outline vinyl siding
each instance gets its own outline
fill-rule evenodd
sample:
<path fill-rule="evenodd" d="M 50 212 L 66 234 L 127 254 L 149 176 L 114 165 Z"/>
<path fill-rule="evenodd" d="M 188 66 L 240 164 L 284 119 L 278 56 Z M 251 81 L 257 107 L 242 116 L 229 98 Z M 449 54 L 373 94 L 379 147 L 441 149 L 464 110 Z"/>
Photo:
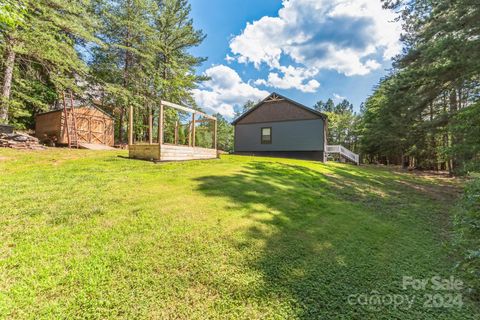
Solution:
<path fill-rule="evenodd" d="M 312 120 L 301 120 L 291 121 L 271 122 L 244 124 L 237 124 L 235 127 L 235 152 L 275 151 L 324 151 L 324 121 L 321 119 L 314 119 Z M 261 144 L 261 127 L 272 127 L 272 144 Z"/>

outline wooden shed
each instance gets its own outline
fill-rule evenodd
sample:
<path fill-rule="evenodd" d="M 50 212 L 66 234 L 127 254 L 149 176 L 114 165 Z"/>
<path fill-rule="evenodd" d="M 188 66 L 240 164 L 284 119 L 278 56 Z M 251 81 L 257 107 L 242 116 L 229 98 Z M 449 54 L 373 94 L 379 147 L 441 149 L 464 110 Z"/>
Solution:
<path fill-rule="evenodd" d="M 114 121 L 112 116 L 96 107 L 84 106 L 74 107 L 73 113 L 71 108 L 67 108 L 67 113 L 69 117 L 75 116 L 76 128 L 79 146 L 83 143 L 88 144 L 101 144 L 109 146 L 114 146 Z M 36 137 L 43 141 L 52 141 L 60 145 L 68 145 L 68 139 L 65 110 L 61 109 L 43 113 L 36 115 L 35 132 Z"/>

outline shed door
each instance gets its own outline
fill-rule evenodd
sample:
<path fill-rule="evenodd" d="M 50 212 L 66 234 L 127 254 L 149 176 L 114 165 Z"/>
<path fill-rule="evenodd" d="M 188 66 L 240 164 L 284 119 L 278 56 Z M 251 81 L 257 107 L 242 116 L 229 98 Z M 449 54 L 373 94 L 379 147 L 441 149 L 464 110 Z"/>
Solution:
<path fill-rule="evenodd" d="M 91 132 L 90 143 L 101 144 L 105 144 L 106 142 L 105 129 L 106 128 L 105 121 L 104 119 L 92 117 L 91 120 Z"/>
<path fill-rule="evenodd" d="M 79 114 L 76 115 L 77 134 L 79 142 L 84 142 L 88 143 L 90 141 L 89 124 L 90 118 L 86 116 Z"/>

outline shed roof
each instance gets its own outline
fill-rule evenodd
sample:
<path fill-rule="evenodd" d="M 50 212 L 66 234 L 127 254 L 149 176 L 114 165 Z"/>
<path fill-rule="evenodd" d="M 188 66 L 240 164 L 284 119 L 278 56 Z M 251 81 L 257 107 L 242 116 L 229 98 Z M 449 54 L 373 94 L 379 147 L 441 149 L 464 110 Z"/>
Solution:
<path fill-rule="evenodd" d="M 73 107 L 76 108 L 76 109 L 84 107 L 85 108 L 90 108 L 95 109 L 101 112 L 107 116 L 113 119 L 113 115 L 112 115 L 107 112 L 96 106 L 88 105 L 78 105 Z M 37 116 L 42 115 L 58 112 L 63 112 L 63 108 L 58 108 L 60 109 L 57 109 L 49 111 L 36 114 Z M 67 109 L 70 109 L 72 107 L 67 107 Z"/>
<path fill-rule="evenodd" d="M 327 116 L 323 113 L 308 107 L 295 101 L 288 98 L 277 93 L 274 92 L 272 93 L 249 110 L 244 113 L 234 120 L 233 119 L 232 124 L 235 125 L 239 121 L 255 110 L 263 104 L 268 101 L 275 101 L 271 99 L 274 98 L 279 98 L 287 101 L 291 103 L 295 106 L 310 112 L 316 115 L 321 117 L 323 120 L 327 120 Z"/>

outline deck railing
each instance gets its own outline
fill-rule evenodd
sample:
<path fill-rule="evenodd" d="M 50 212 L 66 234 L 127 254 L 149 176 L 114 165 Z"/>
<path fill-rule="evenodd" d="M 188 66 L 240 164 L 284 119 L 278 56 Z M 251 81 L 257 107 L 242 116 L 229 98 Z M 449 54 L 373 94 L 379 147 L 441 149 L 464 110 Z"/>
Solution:
<path fill-rule="evenodd" d="M 359 155 L 354 153 L 346 148 L 340 145 L 328 145 L 326 148 L 327 153 L 337 153 L 351 161 L 355 162 L 358 166 L 359 162 Z"/>

